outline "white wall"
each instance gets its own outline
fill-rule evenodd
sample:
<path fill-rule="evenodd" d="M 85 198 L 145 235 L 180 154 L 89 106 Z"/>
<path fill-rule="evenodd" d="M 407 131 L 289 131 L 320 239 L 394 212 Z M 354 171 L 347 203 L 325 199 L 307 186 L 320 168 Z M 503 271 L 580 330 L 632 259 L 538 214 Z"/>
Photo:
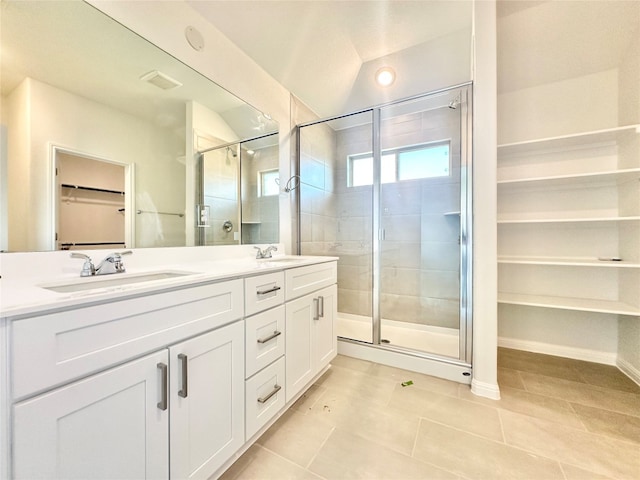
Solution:
<path fill-rule="evenodd" d="M 551 137 L 616 127 L 618 123 L 618 73 L 616 68 L 585 76 L 537 86 L 498 95 L 498 145 L 540 138 Z"/>
<path fill-rule="evenodd" d="M 500 397 L 497 379 L 497 246 L 496 145 L 497 141 L 496 96 L 497 87 L 496 68 L 496 1 L 480 1 L 474 3 L 474 69 L 473 178 L 473 337 L 473 371 L 472 390 L 475 394 L 495 399 Z"/>
<path fill-rule="evenodd" d="M 619 125 L 640 124 L 640 25 L 635 32 L 634 39 L 627 50 L 620 65 L 618 77 L 620 94 L 618 99 Z M 617 366 L 640 384 L 640 317 L 620 316 L 618 326 L 618 349 Z M 625 232 L 624 239 L 630 244 L 621 246 L 625 253 L 631 255 L 637 251 L 637 247 L 631 244 L 635 238 L 636 245 L 640 236 L 640 227 L 628 226 Z M 621 293 L 626 295 L 626 301 L 639 303 L 638 287 L 640 283 L 640 272 L 635 272 L 635 278 L 629 278 L 627 291 Z M 640 188 L 636 185 L 630 192 L 634 193 L 636 204 L 640 203 Z M 632 277 L 633 271 L 626 275 Z M 634 151 L 638 152 L 638 146 Z"/>
<path fill-rule="evenodd" d="M 640 26 L 638 26 L 634 35 L 634 39 L 629 46 L 620 64 L 618 77 L 619 81 L 619 90 L 621 94 L 618 99 L 619 121 L 620 125 L 640 124 Z"/>

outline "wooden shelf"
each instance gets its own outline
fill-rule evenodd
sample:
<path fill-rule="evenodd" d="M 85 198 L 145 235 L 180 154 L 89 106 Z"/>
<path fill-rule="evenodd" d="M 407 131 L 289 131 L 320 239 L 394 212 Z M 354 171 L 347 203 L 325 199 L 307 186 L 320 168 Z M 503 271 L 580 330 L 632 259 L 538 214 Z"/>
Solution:
<path fill-rule="evenodd" d="M 636 316 L 640 316 L 640 307 L 633 306 L 622 302 L 616 301 L 563 297 L 518 294 L 510 293 L 498 293 L 498 303 L 539 307 L 590 312 L 616 314 Z"/>
<path fill-rule="evenodd" d="M 593 258 L 550 257 L 516 256 L 498 256 L 498 264 L 542 265 L 553 266 L 595 267 L 598 268 L 640 268 L 640 262 L 616 261 L 610 261 L 600 260 Z"/>
<path fill-rule="evenodd" d="M 586 148 L 600 144 L 614 144 L 618 143 L 628 136 L 640 133 L 640 125 L 630 125 L 621 127 L 569 135 L 545 138 L 528 141 L 497 145 L 499 156 L 523 155 L 533 153 L 539 153 L 545 150 L 550 151 L 577 148 Z"/>

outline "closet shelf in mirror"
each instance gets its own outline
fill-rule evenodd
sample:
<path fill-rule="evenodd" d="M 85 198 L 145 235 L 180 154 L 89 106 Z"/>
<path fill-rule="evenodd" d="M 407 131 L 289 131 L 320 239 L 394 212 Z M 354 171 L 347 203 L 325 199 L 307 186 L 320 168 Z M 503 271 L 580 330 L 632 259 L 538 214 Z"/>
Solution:
<path fill-rule="evenodd" d="M 509 224 L 546 224 L 581 223 L 595 223 L 626 222 L 640 221 L 640 216 L 618 216 L 616 217 L 586 217 L 582 218 L 578 217 L 570 218 L 540 218 L 524 219 L 520 217 L 516 218 L 505 218 L 507 217 L 498 218 L 497 223 L 502 225 Z"/>
<path fill-rule="evenodd" d="M 621 260 L 615 260 L 614 257 L 601 259 L 590 257 L 547 257 L 525 256 L 498 256 L 498 264 L 513 264 L 536 265 L 561 266 L 619 268 L 631 268 L 640 269 L 640 262 L 632 262 Z"/>
<path fill-rule="evenodd" d="M 591 186 L 601 184 L 620 184 L 632 181 L 640 180 L 640 168 L 631 168 L 629 169 L 624 169 L 572 174 L 558 175 L 535 177 L 512 179 L 503 179 L 497 181 L 498 187 L 519 186 L 546 186 L 563 187 L 575 185 L 576 186 L 580 185 Z"/>
<path fill-rule="evenodd" d="M 498 303 L 549 308 L 568 310 L 603 313 L 627 315 L 636 316 L 640 316 L 640 307 L 628 304 L 620 301 L 566 297 L 561 297 L 541 295 L 535 295 L 508 293 L 498 293 Z"/>
<path fill-rule="evenodd" d="M 519 142 L 498 145 L 498 154 L 500 157 L 509 156 L 519 156 L 534 153 L 540 153 L 545 150 L 549 151 L 588 147 L 601 144 L 616 144 L 620 143 L 634 134 L 640 134 L 640 126 L 635 124 L 615 128 L 560 136 L 543 138 Z"/>
<path fill-rule="evenodd" d="M 98 192 L 105 193 L 109 193 L 121 195 L 125 195 L 125 192 L 116 190 L 106 189 L 94 187 L 85 186 L 68 184 L 61 184 L 61 187 L 66 188 L 81 190 Z"/>

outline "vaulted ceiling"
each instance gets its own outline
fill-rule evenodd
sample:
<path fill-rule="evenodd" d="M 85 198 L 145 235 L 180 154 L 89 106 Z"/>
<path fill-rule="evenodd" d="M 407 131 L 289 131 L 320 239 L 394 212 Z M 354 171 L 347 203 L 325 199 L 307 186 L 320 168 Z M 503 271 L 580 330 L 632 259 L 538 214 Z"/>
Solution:
<path fill-rule="evenodd" d="M 440 80 L 439 88 L 470 72 L 470 39 L 472 8 L 472 2 L 421 0 L 300 1 L 280 0 L 261 1 L 187 0 L 189 4 L 220 30 L 275 78 L 321 116 L 338 114 L 427 91 Z M 615 68 L 640 25 L 640 0 L 556 0 L 550 1 L 498 0 L 498 91 L 505 92 Z M 382 89 L 373 83 L 373 73 L 382 64 L 392 65 L 398 73 L 398 81 L 390 88 Z M 438 79 L 433 75 L 441 75 L 448 63 L 457 62 L 458 74 Z M 443 41 L 456 33 L 460 34 L 455 42 Z M 443 60 L 428 49 L 441 49 Z"/>

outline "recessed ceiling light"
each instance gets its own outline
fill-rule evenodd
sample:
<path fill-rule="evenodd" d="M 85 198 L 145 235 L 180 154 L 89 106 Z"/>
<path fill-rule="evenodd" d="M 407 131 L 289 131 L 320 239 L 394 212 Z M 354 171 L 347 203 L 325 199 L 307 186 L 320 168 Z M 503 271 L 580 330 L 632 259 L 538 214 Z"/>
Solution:
<path fill-rule="evenodd" d="M 378 69 L 375 75 L 375 79 L 377 84 L 384 87 L 389 86 L 395 81 L 396 75 L 394 70 L 390 67 L 383 67 Z"/>

